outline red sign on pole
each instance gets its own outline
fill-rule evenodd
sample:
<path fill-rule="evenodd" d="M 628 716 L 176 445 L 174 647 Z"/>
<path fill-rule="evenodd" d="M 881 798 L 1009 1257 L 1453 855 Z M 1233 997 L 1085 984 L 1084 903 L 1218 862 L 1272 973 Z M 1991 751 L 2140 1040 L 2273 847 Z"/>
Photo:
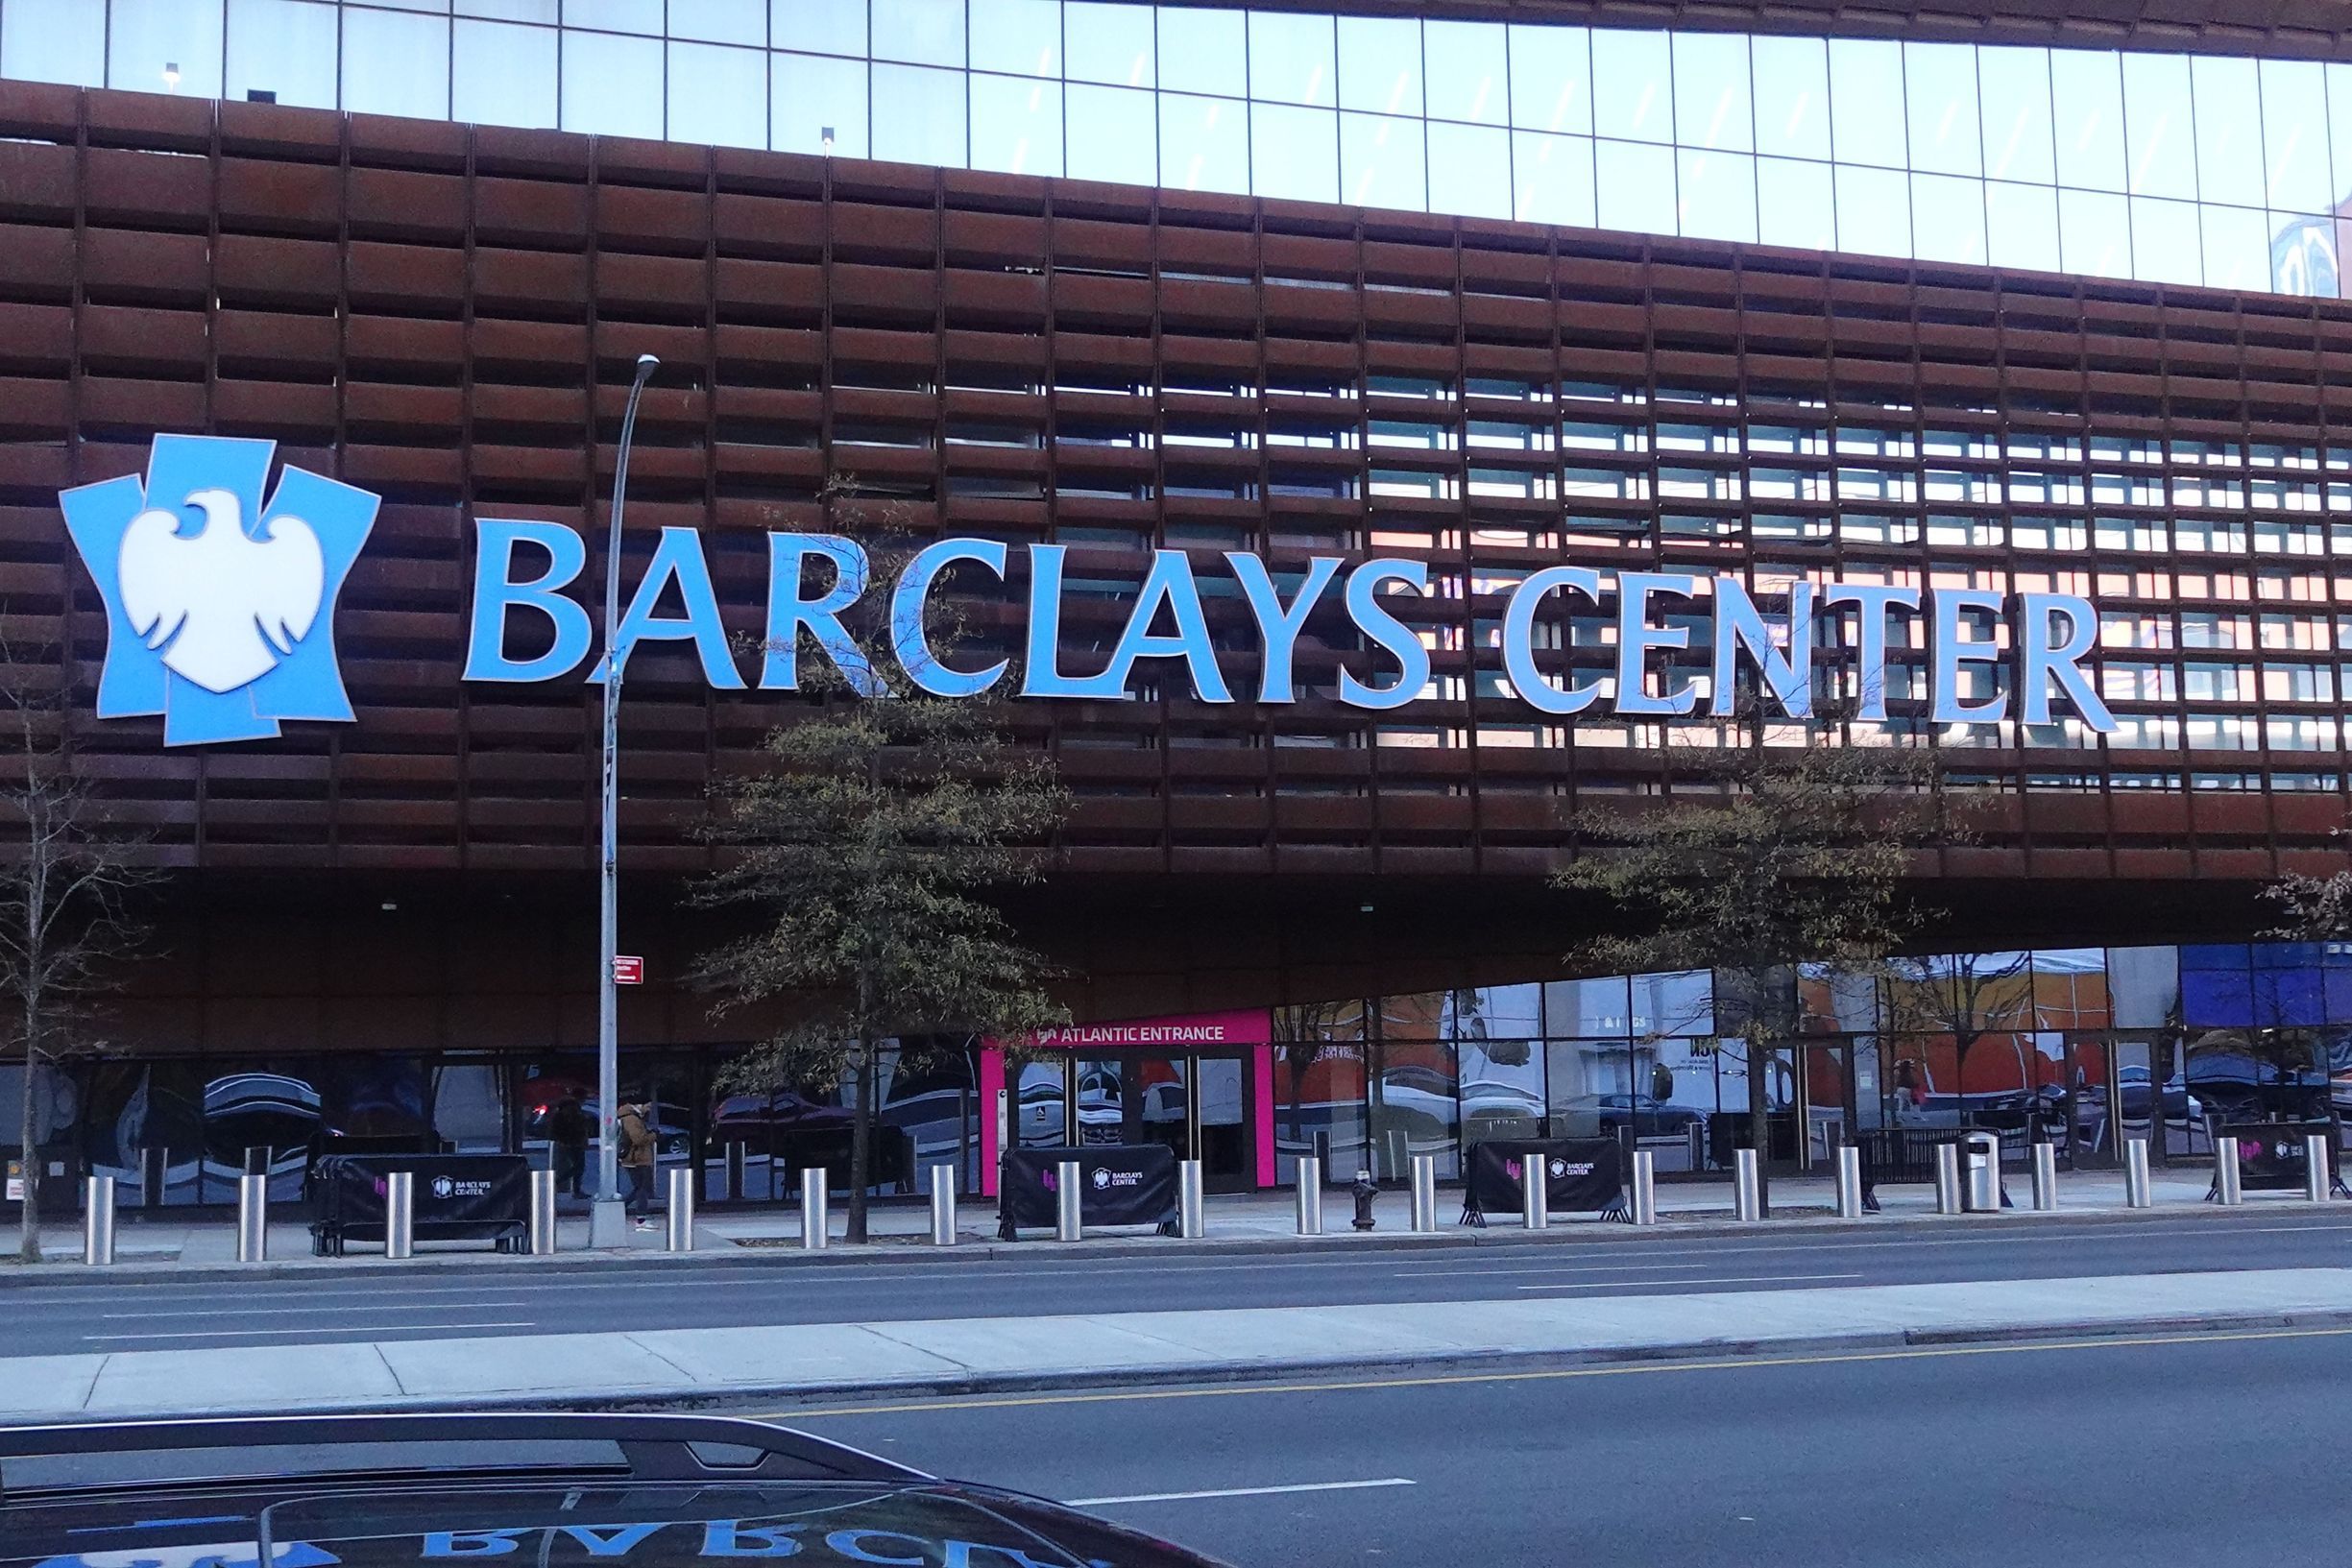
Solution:
<path fill-rule="evenodd" d="M 642 956 L 616 954 L 613 959 L 613 980 L 616 985 L 639 985 L 644 982 L 644 961 Z"/>

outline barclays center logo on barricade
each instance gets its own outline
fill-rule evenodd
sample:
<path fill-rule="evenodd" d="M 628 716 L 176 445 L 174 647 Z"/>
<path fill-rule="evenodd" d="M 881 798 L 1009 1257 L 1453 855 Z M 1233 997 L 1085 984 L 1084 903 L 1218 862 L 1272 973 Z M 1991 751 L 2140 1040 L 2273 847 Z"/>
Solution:
<path fill-rule="evenodd" d="M 95 708 L 99 719 L 162 715 L 165 745 L 176 746 L 276 737 L 283 720 L 352 721 L 354 715 L 339 671 L 333 635 L 334 607 L 344 580 L 370 533 L 380 503 L 374 494 L 289 466 L 265 496 L 276 443 L 266 440 L 165 434 L 155 438 L 144 480 L 128 476 L 68 490 L 60 495 L 70 536 L 106 606 L 109 638 Z"/>

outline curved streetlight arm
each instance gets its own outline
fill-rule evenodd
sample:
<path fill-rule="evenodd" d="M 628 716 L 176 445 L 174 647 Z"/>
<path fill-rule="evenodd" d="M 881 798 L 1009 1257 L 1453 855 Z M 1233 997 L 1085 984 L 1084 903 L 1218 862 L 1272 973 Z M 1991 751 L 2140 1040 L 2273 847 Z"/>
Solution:
<path fill-rule="evenodd" d="M 652 354 L 640 355 L 623 414 L 616 466 L 607 550 L 602 675 L 603 698 L 600 853 L 601 936 L 598 1029 L 598 1183 L 591 1213 L 591 1247 L 618 1247 L 625 1242 L 623 1204 L 618 1189 L 618 1083 L 616 958 L 617 950 L 618 763 L 618 711 L 622 676 L 622 651 L 618 647 L 619 563 L 628 469 L 640 398 L 660 361 Z"/>

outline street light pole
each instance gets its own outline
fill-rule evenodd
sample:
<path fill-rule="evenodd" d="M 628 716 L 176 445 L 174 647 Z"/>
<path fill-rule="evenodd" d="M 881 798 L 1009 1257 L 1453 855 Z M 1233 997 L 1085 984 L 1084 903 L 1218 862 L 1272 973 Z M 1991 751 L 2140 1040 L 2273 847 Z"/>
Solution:
<path fill-rule="evenodd" d="M 618 1187 L 618 1080 L 616 959 L 617 947 L 618 760 L 618 710 L 623 666 L 617 644 L 619 566 L 627 474 L 640 397 L 660 361 L 652 354 L 639 356 L 622 421 L 610 515 L 603 631 L 604 635 L 600 859 L 601 924 L 598 1032 L 598 1184 L 591 1211 L 591 1248 L 619 1247 L 625 1243 L 625 1212 Z"/>

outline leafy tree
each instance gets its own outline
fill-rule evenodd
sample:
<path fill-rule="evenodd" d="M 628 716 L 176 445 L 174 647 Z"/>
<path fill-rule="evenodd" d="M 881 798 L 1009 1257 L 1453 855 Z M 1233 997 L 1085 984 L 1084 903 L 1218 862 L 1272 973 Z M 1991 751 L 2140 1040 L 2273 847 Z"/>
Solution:
<path fill-rule="evenodd" d="M 789 1085 L 846 1089 L 853 1115 L 847 1237 L 865 1240 L 881 1054 L 895 1044 L 903 1069 L 958 1055 L 973 1034 L 1016 1040 L 1067 1020 L 1045 989 L 1051 967 L 1020 938 L 989 894 L 1041 876 L 1047 844 L 1069 806 L 1048 757 L 1017 737 L 1005 700 L 931 696 L 911 677 L 944 655 L 908 646 L 913 671 L 896 651 L 881 591 L 863 592 L 842 622 L 853 646 L 797 649 L 801 690 L 794 710 L 765 736 L 764 769 L 716 786 L 707 834 L 727 849 L 724 864 L 698 890 L 703 903 L 752 910 L 755 929 L 704 955 L 694 977 L 727 1006 L 776 1003 L 787 1023 L 725 1070 L 723 1087 L 756 1094 Z M 863 554 L 840 565 L 844 577 L 887 583 L 914 547 L 908 519 L 895 509 L 869 507 L 844 480 L 824 495 L 834 531 Z M 952 604 L 934 604 L 928 649 L 969 647 Z M 1009 670 L 995 689 L 1018 684 Z"/>
<path fill-rule="evenodd" d="M 1566 958 L 1574 969 L 1590 975 L 1712 968 L 1720 1046 L 1738 1044 L 1745 1056 L 1751 1138 L 1759 1154 L 1767 1148 L 1767 1075 L 1773 1049 L 1799 1034 L 1798 965 L 1818 962 L 1838 966 L 1873 966 L 1916 929 L 1923 916 L 1904 894 L 1913 850 L 1944 836 L 1931 753 L 1912 747 L 1841 743 L 1828 719 L 1806 726 L 1775 726 L 1776 736 L 1801 736 L 1802 744 L 1739 746 L 1717 752 L 1675 751 L 1674 769 L 1699 786 L 1652 809 L 1630 804 L 1578 810 L 1568 817 L 1580 855 L 1554 879 L 1557 886 L 1601 900 L 1613 929 L 1581 943 Z"/>
<path fill-rule="evenodd" d="M 2291 873 L 2265 888 L 2262 896 L 2281 912 L 2280 927 L 2264 934 L 2273 939 L 2291 941 L 2326 941 L 2352 938 L 2352 870 L 2343 870 L 2322 878 Z"/>
<path fill-rule="evenodd" d="M 101 1049 L 93 1030 L 98 999 L 120 983 L 121 968 L 143 953 L 149 930 L 129 912 L 133 893 L 155 878 L 136 858 L 137 839 L 98 801 L 71 764 L 59 663 L 30 660 L 15 646 L 0 645 L 0 705 L 9 715 L 6 772 L 0 772 L 0 994 L 10 1001 L 25 1072 L 18 1141 L 24 1155 L 19 1260 L 40 1262 L 37 1091 L 42 1074 L 69 1057 Z"/>

